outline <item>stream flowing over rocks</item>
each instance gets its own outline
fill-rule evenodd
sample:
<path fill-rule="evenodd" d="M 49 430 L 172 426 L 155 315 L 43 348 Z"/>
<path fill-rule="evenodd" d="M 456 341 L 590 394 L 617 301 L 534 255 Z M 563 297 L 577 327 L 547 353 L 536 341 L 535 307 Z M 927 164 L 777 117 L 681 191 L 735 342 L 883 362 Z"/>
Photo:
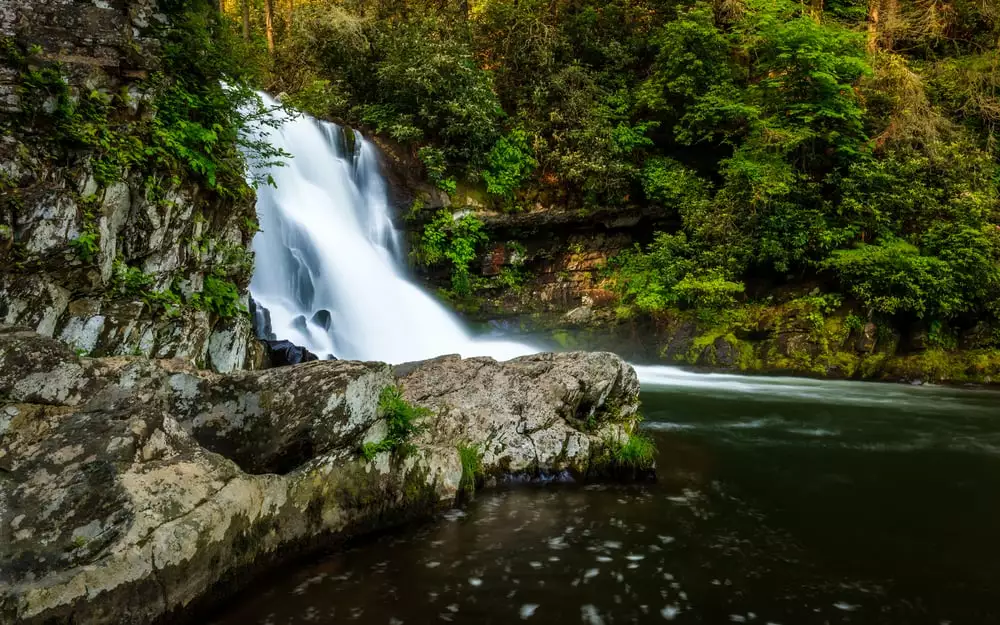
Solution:
<path fill-rule="evenodd" d="M 639 385 L 633 368 L 609 353 L 540 354 L 502 363 L 486 358 L 447 357 L 394 367 L 380 363 L 321 361 L 261 371 L 221 374 L 196 369 L 181 360 L 152 360 L 142 357 L 81 358 L 64 344 L 25 328 L 0 325 L 0 622 L 149 623 L 186 613 L 220 589 L 230 589 L 250 573 L 307 549 L 318 548 L 455 502 L 464 476 L 458 445 L 478 445 L 487 479 L 560 474 L 584 477 L 606 470 L 608 444 L 627 436 L 636 427 Z M 364 443 L 382 441 L 388 429 L 378 404 L 382 390 L 397 385 L 407 400 L 432 412 L 406 453 L 382 453 L 367 462 L 359 451 Z"/>

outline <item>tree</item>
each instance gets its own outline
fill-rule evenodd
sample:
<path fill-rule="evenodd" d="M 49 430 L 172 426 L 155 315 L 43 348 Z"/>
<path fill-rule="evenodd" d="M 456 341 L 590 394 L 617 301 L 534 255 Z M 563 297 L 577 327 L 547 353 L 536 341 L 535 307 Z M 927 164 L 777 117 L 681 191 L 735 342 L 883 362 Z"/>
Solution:
<path fill-rule="evenodd" d="M 869 0 L 868 7 L 868 41 L 867 46 L 868 52 L 872 54 L 881 49 L 892 50 L 891 32 L 896 26 L 899 11 L 899 0 Z"/>
<path fill-rule="evenodd" d="M 269 52 L 273 55 L 275 51 L 274 32 L 273 16 L 274 18 L 273 0 L 264 0 L 265 18 L 265 26 L 267 42 Z"/>
<path fill-rule="evenodd" d="M 810 12 L 813 18 L 817 23 L 821 23 L 822 21 L 824 9 L 824 0 L 810 0 Z"/>
<path fill-rule="evenodd" d="M 241 0 L 242 26 L 243 37 L 245 41 L 250 41 L 250 0 Z"/>

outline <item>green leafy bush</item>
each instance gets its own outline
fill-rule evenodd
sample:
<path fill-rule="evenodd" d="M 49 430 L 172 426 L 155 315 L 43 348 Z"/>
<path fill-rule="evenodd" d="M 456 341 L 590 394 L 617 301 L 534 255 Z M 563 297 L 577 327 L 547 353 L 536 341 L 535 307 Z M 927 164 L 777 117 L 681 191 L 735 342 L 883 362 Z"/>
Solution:
<path fill-rule="evenodd" d="M 523 130 L 513 130 L 505 136 L 500 138 L 493 147 L 487 157 L 487 168 L 483 173 L 483 178 L 487 184 L 487 190 L 491 194 L 507 198 L 512 198 L 515 192 L 529 176 L 537 165 L 537 161 L 532 157 L 527 135 Z"/>
<path fill-rule="evenodd" d="M 715 271 L 707 274 L 698 275 L 688 274 L 674 286 L 674 292 L 679 302 L 688 307 L 701 310 L 717 311 L 734 306 L 736 302 L 736 297 L 744 292 L 744 284 L 727 280 Z"/>
<path fill-rule="evenodd" d="M 483 222 L 473 215 L 466 215 L 456 221 L 450 211 L 442 210 L 424 230 L 418 255 L 424 264 L 430 266 L 446 262 L 451 266 L 452 293 L 461 296 L 468 296 L 471 291 L 471 279 L 469 265 L 475 259 L 478 246 L 487 241 L 487 235 L 482 232 Z"/>
<path fill-rule="evenodd" d="M 428 178 L 440 189 L 450 194 L 456 193 L 457 185 L 454 177 L 449 177 L 447 173 L 448 168 L 445 156 L 443 150 L 428 146 L 418 149 L 418 157 L 424 166 Z"/>
<path fill-rule="evenodd" d="M 905 242 L 896 240 L 880 245 L 863 245 L 853 250 L 837 250 L 826 263 L 827 267 L 837 272 L 852 294 L 874 312 L 891 316 L 902 313 L 909 313 L 920 318 L 930 315 L 951 316 L 961 303 L 961 299 L 953 288 L 951 282 L 951 274 L 948 264 L 937 257 L 921 255 L 916 247 Z"/>
<path fill-rule="evenodd" d="M 202 292 L 194 293 L 189 303 L 195 307 L 208 311 L 222 318 L 232 318 L 247 312 L 246 308 L 241 304 L 239 290 L 235 284 L 224 278 L 212 274 L 205 276 Z"/>
<path fill-rule="evenodd" d="M 80 260 L 88 264 L 94 262 L 97 258 L 100 251 L 100 236 L 98 232 L 94 231 L 85 231 L 69 242 L 70 246 L 74 251 Z"/>

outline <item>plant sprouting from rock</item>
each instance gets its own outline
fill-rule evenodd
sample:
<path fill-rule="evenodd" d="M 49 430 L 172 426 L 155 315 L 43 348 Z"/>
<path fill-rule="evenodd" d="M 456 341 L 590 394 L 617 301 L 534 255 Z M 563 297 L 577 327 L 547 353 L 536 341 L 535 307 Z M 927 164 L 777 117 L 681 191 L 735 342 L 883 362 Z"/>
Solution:
<path fill-rule="evenodd" d="M 411 404 L 403 396 L 401 390 L 397 387 L 391 386 L 384 388 L 379 397 L 378 410 L 381 417 L 385 419 L 387 427 L 387 433 L 381 442 L 364 444 L 361 451 L 365 459 L 371 461 L 379 454 L 385 452 L 394 453 L 398 452 L 407 453 L 411 446 L 410 439 L 427 426 L 420 422 L 432 414 L 429 409 Z"/>

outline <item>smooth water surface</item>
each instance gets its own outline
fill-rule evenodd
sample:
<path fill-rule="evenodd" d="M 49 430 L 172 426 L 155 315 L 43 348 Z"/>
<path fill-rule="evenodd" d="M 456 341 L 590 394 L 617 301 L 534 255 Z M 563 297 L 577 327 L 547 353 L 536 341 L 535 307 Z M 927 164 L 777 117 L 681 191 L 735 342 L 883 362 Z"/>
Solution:
<path fill-rule="evenodd" d="M 503 489 L 480 495 L 474 503 L 425 524 L 363 542 L 313 565 L 265 582 L 233 603 L 219 624 L 391 623 L 637 623 L 924 624 L 1000 624 L 1000 394 L 885 385 L 703 375 L 658 369 L 645 372 L 644 410 L 660 453 L 659 483 L 638 486 L 554 484 Z"/>

